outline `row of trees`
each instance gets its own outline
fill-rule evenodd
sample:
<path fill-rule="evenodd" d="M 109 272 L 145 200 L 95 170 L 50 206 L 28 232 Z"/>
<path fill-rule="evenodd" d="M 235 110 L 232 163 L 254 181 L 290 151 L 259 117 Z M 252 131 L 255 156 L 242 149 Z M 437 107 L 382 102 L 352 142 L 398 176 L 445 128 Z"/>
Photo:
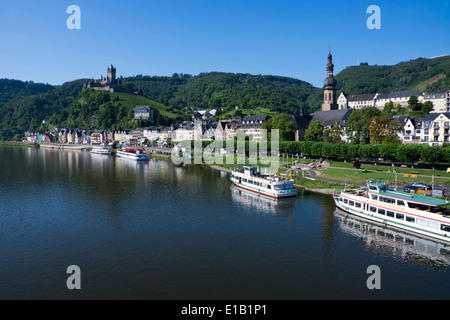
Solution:
<path fill-rule="evenodd" d="M 450 145 L 437 146 L 433 146 L 421 144 L 360 144 L 333 143 L 327 142 L 297 141 L 280 141 L 280 153 L 286 153 L 297 154 L 305 156 L 320 157 L 334 159 L 350 160 L 356 158 L 366 159 L 370 158 L 376 161 L 381 158 L 387 161 L 392 161 L 409 162 L 413 164 L 419 160 L 426 164 L 433 165 L 437 163 L 450 163 Z"/>

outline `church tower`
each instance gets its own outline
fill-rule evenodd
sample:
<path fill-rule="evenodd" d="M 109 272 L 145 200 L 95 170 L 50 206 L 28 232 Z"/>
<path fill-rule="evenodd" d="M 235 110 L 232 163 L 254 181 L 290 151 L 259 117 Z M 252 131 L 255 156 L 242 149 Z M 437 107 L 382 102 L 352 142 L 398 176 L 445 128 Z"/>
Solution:
<path fill-rule="evenodd" d="M 107 71 L 107 82 L 112 83 L 114 83 L 116 80 L 116 68 L 114 68 L 112 64 L 111 64 Z"/>
<path fill-rule="evenodd" d="M 334 78 L 333 73 L 334 69 L 334 65 L 332 61 L 331 51 L 328 56 L 328 63 L 326 67 L 327 73 L 327 77 L 324 81 L 324 103 L 322 106 L 322 111 L 337 110 L 338 108 L 336 93 L 336 86 L 337 82 Z"/>

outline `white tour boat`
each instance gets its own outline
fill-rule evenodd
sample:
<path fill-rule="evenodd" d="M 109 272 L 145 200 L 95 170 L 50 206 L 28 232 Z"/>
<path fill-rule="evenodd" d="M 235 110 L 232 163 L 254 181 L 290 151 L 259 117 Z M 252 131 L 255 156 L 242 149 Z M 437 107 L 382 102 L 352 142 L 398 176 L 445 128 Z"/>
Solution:
<path fill-rule="evenodd" d="M 230 178 L 234 185 L 240 188 L 270 197 L 278 199 L 279 198 L 283 198 L 297 196 L 298 191 L 294 187 L 294 180 L 282 177 L 262 174 L 256 166 L 244 166 L 244 168 L 233 168 Z"/>
<path fill-rule="evenodd" d="M 97 154 L 109 155 L 113 154 L 111 147 L 107 146 L 104 146 L 100 147 L 93 147 L 91 151 L 89 152 Z"/>
<path fill-rule="evenodd" d="M 126 149 L 118 150 L 116 153 L 117 156 L 123 158 L 131 160 L 140 161 L 149 161 L 149 157 L 148 153 L 144 152 L 143 149 L 135 148 L 124 148 Z"/>
<path fill-rule="evenodd" d="M 391 226 L 400 228 L 415 233 L 450 242 L 450 209 L 442 207 L 449 204 L 449 201 L 426 196 L 391 190 L 387 184 L 368 181 L 367 187 L 358 189 L 341 191 L 339 195 L 335 195 L 334 198 L 337 207 L 349 213 Z"/>

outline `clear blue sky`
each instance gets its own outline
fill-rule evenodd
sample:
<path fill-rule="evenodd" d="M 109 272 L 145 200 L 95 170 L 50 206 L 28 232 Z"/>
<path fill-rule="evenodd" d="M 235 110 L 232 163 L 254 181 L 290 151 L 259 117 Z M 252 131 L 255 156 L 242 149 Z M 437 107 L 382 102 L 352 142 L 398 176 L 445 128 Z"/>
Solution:
<path fill-rule="evenodd" d="M 0 0 L 0 49 L 0 78 L 7 78 L 57 84 L 81 78 L 96 78 L 106 74 L 107 67 L 112 63 L 116 66 L 118 75 L 129 76 L 140 74 L 166 76 L 176 72 L 196 75 L 202 72 L 218 71 L 240 73 L 281 75 L 301 79 L 321 88 L 325 75 L 326 58 L 330 46 L 334 57 L 335 74 L 349 66 L 364 62 L 371 64 L 388 65 L 421 57 L 429 58 L 450 53 L 450 1 L 374 1 L 356 0 L 352 1 L 248 0 L 137 0 L 128 1 L 102 0 L 18 0 L 12 1 Z M 365 24 L 369 16 L 365 11 L 373 3 L 381 8 L 381 30 L 369 30 Z M 66 27 L 67 9 L 71 5 L 78 5 L 81 10 L 81 30 L 70 30 Z"/>

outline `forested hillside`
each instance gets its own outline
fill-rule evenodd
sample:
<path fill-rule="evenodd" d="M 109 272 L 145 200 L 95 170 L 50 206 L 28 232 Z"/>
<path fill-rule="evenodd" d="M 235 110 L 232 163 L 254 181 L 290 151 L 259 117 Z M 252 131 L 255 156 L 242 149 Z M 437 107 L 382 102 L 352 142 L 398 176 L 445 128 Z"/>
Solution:
<path fill-rule="evenodd" d="M 157 111 L 155 124 L 165 125 L 175 121 L 190 119 L 194 110 L 201 109 L 216 109 L 219 115 L 226 116 L 238 106 L 241 114 L 266 113 L 272 115 L 283 112 L 297 115 L 302 107 L 306 111 L 308 107 L 306 101 L 309 95 L 319 90 L 306 82 L 286 77 L 212 72 L 195 76 L 180 74 L 175 74 L 170 77 L 135 76 L 121 79 L 125 88 L 142 88 L 143 96 L 121 93 L 97 92 L 90 90 L 83 92 L 82 88 L 87 79 L 76 80 L 59 86 L 44 85 L 5 79 L 0 85 L 0 139 L 9 140 L 22 135 L 25 131 L 41 129 L 43 119 L 48 118 L 51 125 L 59 127 L 121 129 L 135 127 L 141 124 L 131 121 L 131 109 L 138 105 L 150 105 Z"/>
<path fill-rule="evenodd" d="M 124 83 L 133 87 L 142 89 L 145 96 L 176 109 L 190 112 L 197 109 L 217 109 L 225 113 L 233 109 L 237 106 L 242 109 L 253 109 L 264 108 L 279 113 L 299 114 L 301 107 L 306 111 L 308 107 L 306 101 L 309 96 L 319 90 L 308 83 L 297 79 L 277 76 L 240 74 L 216 72 L 202 73 L 194 77 L 190 75 L 175 74 L 171 77 L 158 77 L 138 76 L 123 79 Z"/>

